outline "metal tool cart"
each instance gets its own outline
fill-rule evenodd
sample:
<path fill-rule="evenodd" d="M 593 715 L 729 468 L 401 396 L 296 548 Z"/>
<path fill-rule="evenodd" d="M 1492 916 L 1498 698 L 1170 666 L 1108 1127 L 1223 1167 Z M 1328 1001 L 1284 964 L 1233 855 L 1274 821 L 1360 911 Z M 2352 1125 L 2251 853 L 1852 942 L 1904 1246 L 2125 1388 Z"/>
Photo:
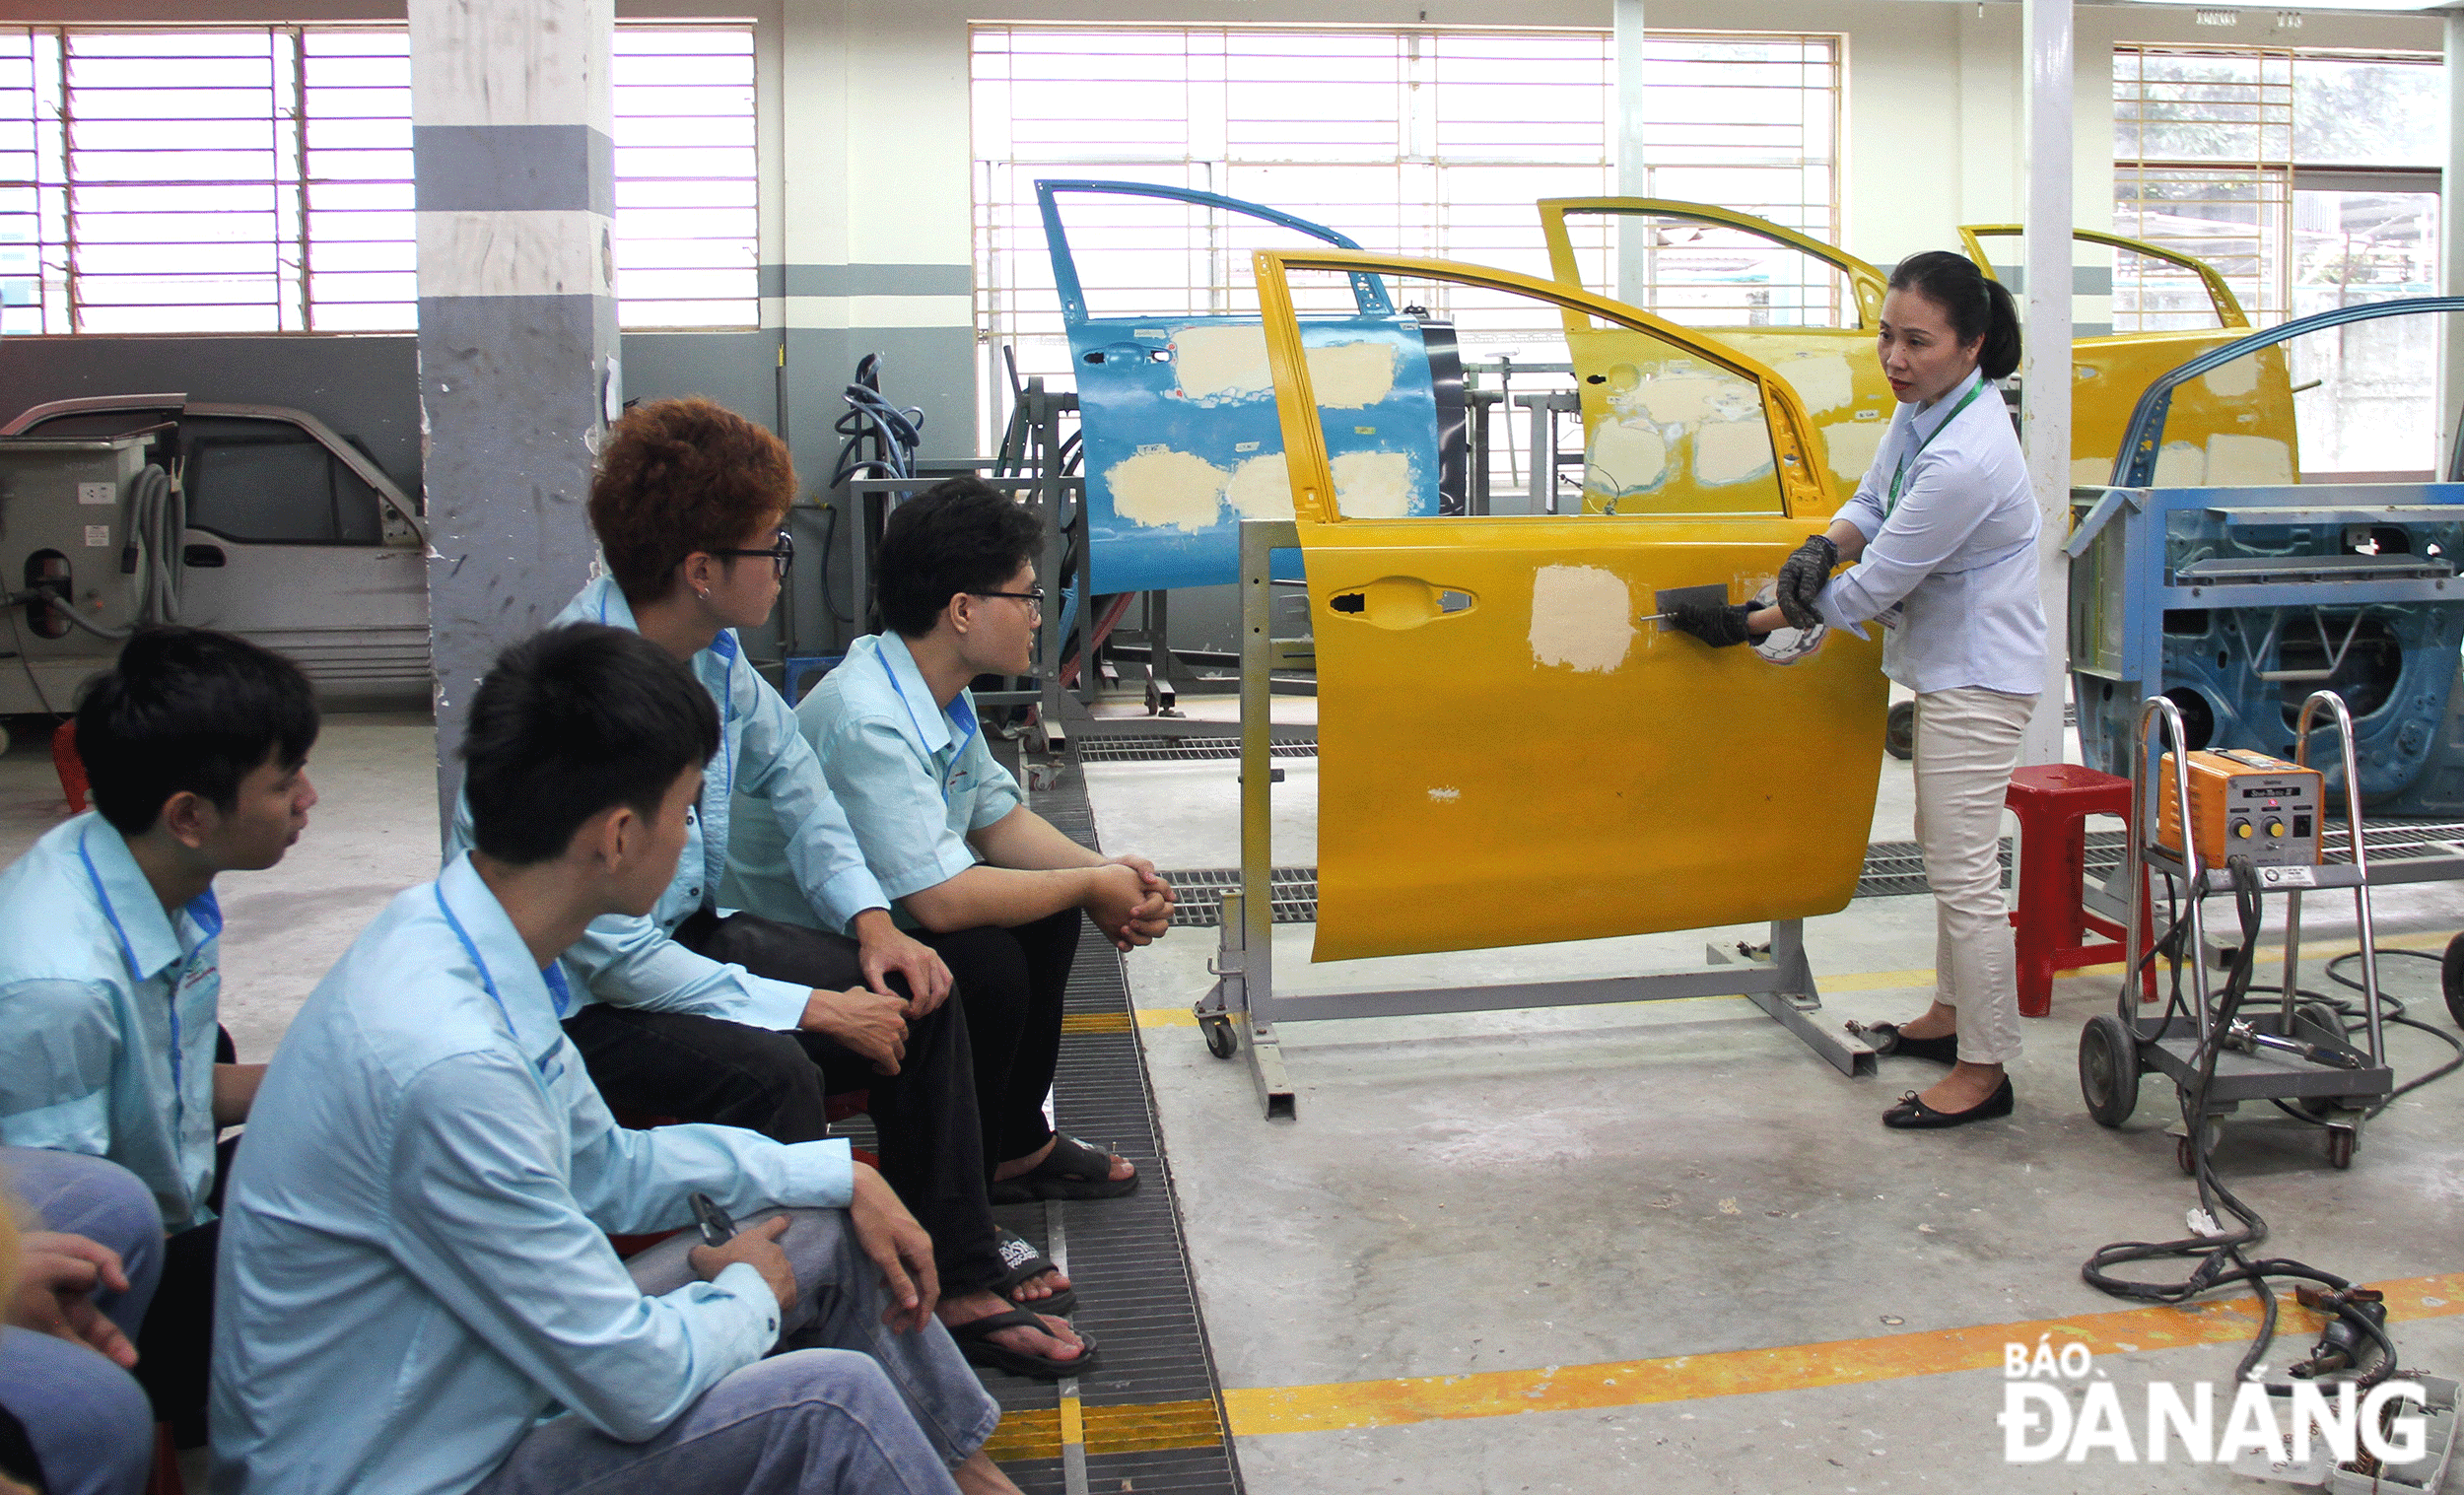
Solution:
<path fill-rule="evenodd" d="M 2223 1121 L 2246 1102 L 2275 1101 L 2324 1125 L 2330 1164 L 2349 1168 L 2364 1119 L 2391 1095 L 2395 1079 L 2385 1057 L 2360 785 L 2352 718 L 2340 696 L 2320 689 L 2303 701 L 2293 744 L 2295 774 L 2264 772 L 2289 766 L 2251 754 L 2205 754 L 2210 792 L 2194 797 L 2192 757 L 2178 705 L 2160 695 L 2145 700 L 2138 715 L 2132 764 L 2134 830 L 2127 840 L 2124 888 L 2137 888 L 2153 870 L 2173 879 L 2185 907 L 2169 930 L 2156 931 L 2140 899 L 2127 898 L 2127 961 L 2113 1012 L 2092 1018 L 2082 1033 L 2078 1069 L 2088 1111 L 2102 1125 L 2120 1127 L 2136 1108 L 2142 1075 L 2156 1072 L 2171 1078 L 2182 1098 L 2183 1122 L 2175 1128 L 2178 1162 L 2187 1175 L 2220 1137 Z M 2355 1047 L 2335 1006 L 2298 991 L 2302 895 L 2350 888 L 2356 901 L 2365 1048 Z M 2326 863 L 2320 853 L 2328 837 L 2324 781 L 2306 764 L 2314 716 L 2323 711 L 2332 715 L 2340 749 L 2348 864 Z M 2262 898 L 2275 893 L 2288 898 L 2281 999 L 2242 1009 L 2254 967 Z M 2204 896 L 2230 893 L 2240 907 L 2243 933 L 2223 992 L 2211 992 L 2205 950 Z M 2173 961 L 2173 1000 L 2156 1016 L 2140 1012 L 2141 970 L 2161 954 Z M 2189 1011 L 2180 1011 L 2183 964 L 2189 967 Z M 2159 727 L 2161 755 L 2148 751 L 2151 722 Z"/>

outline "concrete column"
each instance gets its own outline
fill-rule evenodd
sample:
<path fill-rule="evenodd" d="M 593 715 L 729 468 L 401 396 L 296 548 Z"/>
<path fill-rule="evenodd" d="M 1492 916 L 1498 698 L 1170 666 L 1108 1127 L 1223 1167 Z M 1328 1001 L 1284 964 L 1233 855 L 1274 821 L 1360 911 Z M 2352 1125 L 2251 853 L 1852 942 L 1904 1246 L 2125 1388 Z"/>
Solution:
<path fill-rule="evenodd" d="M 2045 686 L 2021 746 L 2023 764 L 2059 763 L 2063 758 L 2062 712 L 2067 693 L 2067 558 L 2061 550 L 2070 530 L 2073 297 L 2072 231 L 2074 220 L 2073 145 L 2075 93 L 2072 0 L 2023 0 L 2026 75 L 2027 181 L 2023 321 L 2023 442 L 2030 479 L 2043 520 L 2039 551 L 2041 595 L 2051 643 Z"/>
<path fill-rule="evenodd" d="M 1648 172 L 1643 139 L 1646 114 L 1645 0 L 1613 0 L 1612 31 L 1617 82 L 1615 159 L 1618 195 L 1649 196 Z M 1647 305 L 1647 262 L 1646 232 L 1642 224 L 1627 220 L 1617 224 L 1617 298 L 1635 306 Z"/>
<path fill-rule="evenodd" d="M 419 375 L 427 509 L 433 536 L 429 579 L 442 801 L 449 808 L 460 779 L 455 753 L 471 694 L 501 649 L 543 626 L 586 580 L 596 555 L 584 512 L 594 453 L 622 400 L 613 280 L 611 49 L 614 0 L 409 0 L 419 284 Z"/>
<path fill-rule="evenodd" d="M 2441 188 L 2438 255 L 2440 291 L 2447 296 L 2464 295 L 2464 86 L 2457 81 L 2464 76 L 2464 11 L 2450 10 L 2443 13 L 2444 74 L 2447 92 L 2445 153 Z M 2464 399 L 2464 328 L 2455 315 L 2438 317 L 2443 351 L 2438 402 L 2438 442 L 2433 472 L 2442 480 L 2457 438 L 2458 402 Z"/>

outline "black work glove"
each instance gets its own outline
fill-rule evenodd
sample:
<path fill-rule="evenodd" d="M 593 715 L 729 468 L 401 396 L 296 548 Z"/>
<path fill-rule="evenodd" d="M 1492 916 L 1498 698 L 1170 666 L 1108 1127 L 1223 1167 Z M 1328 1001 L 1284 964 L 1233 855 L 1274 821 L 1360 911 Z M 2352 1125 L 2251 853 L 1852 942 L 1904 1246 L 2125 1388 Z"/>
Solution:
<path fill-rule="evenodd" d="M 1669 627 L 1692 636 L 1715 648 L 1760 643 L 1768 634 L 1748 634 L 1745 621 L 1753 609 L 1751 604 L 1722 604 L 1705 600 L 1679 603 L 1671 608 L 1667 622 Z"/>
<path fill-rule="evenodd" d="M 1836 545 L 1824 534 L 1813 534 L 1786 560 L 1777 577 L 1776 601 L 1790 625 L 1803 630 L 1820 622 L 1815 606 L 1816 597 L 1840 560 Z"/>

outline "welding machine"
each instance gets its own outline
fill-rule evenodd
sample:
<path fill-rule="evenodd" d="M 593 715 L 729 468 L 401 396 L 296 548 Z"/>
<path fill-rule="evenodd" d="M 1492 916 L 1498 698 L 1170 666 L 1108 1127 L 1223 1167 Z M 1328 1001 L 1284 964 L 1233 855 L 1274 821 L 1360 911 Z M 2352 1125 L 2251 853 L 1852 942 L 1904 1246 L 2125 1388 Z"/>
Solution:
<path fill-rule="evenodd" d="M 2261 866 L 2313 866 L 2320 862 L 2324 777 L 2316 770 L 2246 749 L 2190 751 L 2186 760 L 2191 824 L 2199 861 L 2211 867 L 2242 859 Z M 2182 848 L 2181 814 L 2171 752 L 2160 761 L 2158 845 L 2178 855 Z"/>

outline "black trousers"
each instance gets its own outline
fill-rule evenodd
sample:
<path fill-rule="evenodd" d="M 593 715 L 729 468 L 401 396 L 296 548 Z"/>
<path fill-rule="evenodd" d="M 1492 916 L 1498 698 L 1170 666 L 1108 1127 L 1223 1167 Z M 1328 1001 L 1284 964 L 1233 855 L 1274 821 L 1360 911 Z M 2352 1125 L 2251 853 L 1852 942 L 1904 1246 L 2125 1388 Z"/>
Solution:
<path fill-rule="evenodd" d="M 140 1359 L 133 1373 L 148 1394 L 158 1420 L 170 1424 L 174 1447 L 187 1450 L 206 1444 L 215 1279 L 220 1218 L 169 1236 L 158 1286 L 136 1338 Z M 234 1136 L 218 1141 L 216 1175 L 206 1205 L 219 1216 L 231 1165 L 242 1137 Z M 236 1063 L 236 1049 L 226 1028 L 217 1037 L 216 1063 Z"/>
<path fill-rule="evenodd" d="M 939 953 L 952 971 L 969 1029 L 985 1158 L 996 1164 L 1023 1157 L 1041 1147 L 1053 1134 L 1043 1109 L 1057 1069 L 1064 991 L 1085 921 L 1073 907 L 1028 924 L 1010 928 L 987 926 L 941 934 L 919 932 L 917 937 Z"/>
<path fill-rule="evenodd" d="M 953 1001 L 911 1021 L 899 1074 L 883 1075 L 856 1052 L 820 1035 L 768 1030 L 715 1018 L 594 1003 L 564 1023 L 602 1096 L 621 1109 L 747 1127 L 787 1143 L 826 1135 L 825 1095 L 844 1091 L 868 1090 L 883 1177 L 933 1239 L 937 1268 L 945 1294 L 987 1288 L 1006 1271 L 995 1244 L 974 1089 L 974 1068 L 963 1010 Z M 677 929 L 677 940 L 716 960 L 738 964 L 760 976 L 840 990 L 862 984 L 857 945 L 845 937 L 743 914 L 723 919 L 698 915 Z"/>

